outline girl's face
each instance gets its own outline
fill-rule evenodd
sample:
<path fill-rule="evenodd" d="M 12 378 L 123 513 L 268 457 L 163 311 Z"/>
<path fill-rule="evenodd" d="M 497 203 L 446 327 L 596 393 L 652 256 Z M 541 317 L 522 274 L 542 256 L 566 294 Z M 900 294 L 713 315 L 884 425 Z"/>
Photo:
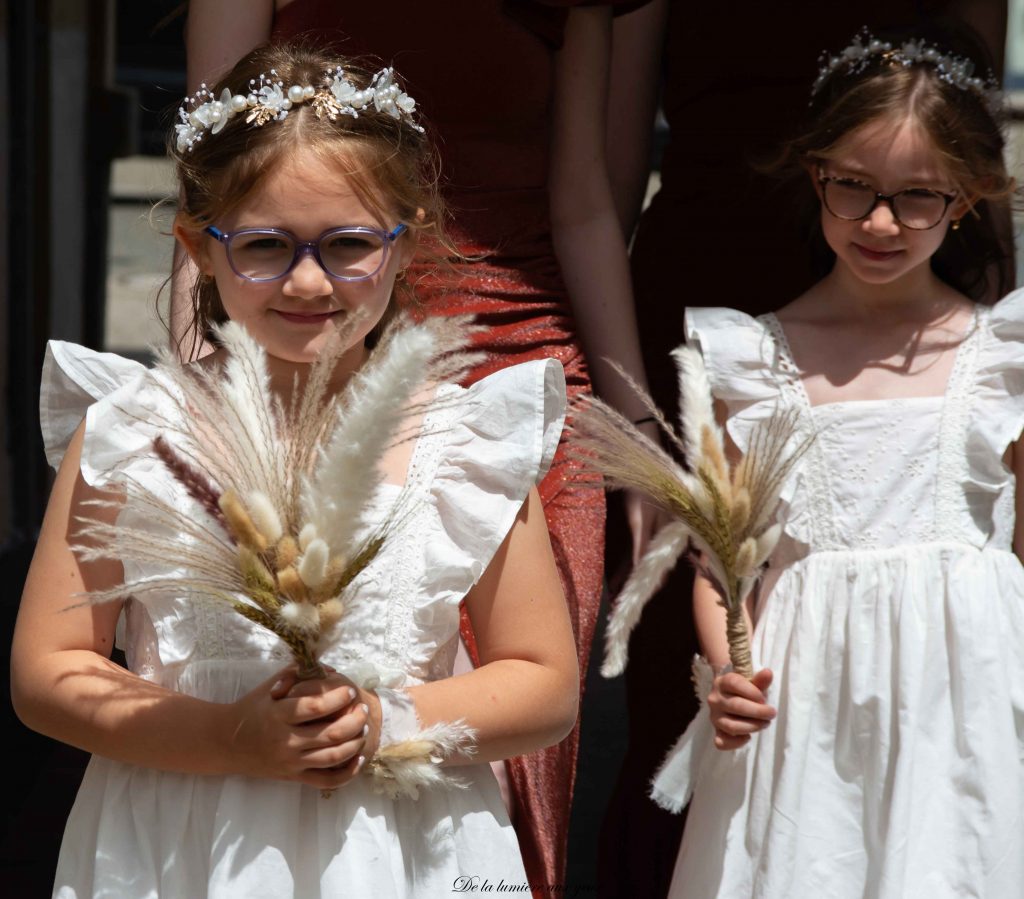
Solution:
<path fill-rule="evenodd" d="M 873 285 L 891 284 L 929 271 L 929 260 L 942 244 L 951 222 L 967 212 L 968 204 L 942 169 L 937 153 L 926 134 L 910 120 L 897 124 L 882 120 L 866 124 L 841 140 L 834 156 L 823 161 L 810 172 L 822 203 L 821 220 L 825 239 L 836 254 L 838 264 L 862 283 Z M 836 217 L 825 207 L 821 177 L 839 180 L 839 190 L 853 182 L 861 182 L 875 192 L 890 196 L 908 189 L 917 189 L 955 196 L 935 226 L 926 230 L 916 230 L 906 227 L 895 217 L 891 202 L 880 199 L 870 214 L 859 220 L 847 220 Z M 911 195 L 906 203 L 908 212 L 900 211 L 905 219 L 923 194 Z"/>
<path fill-rule="evenodd" d="M 227 317 L 244 326 L 272 357 L 290 363 L 311 363 L 346 317 L 358 310 L 366 314 L 341 361 L 351 371 L 365 360 L 364 339 L 386 312 L 397 274 L 409 264 L 415 248 L 414 238 L 406 231 L 390 246 L 381 269 L 364 280 L 343 281 L 330 277 L 311 254 L 304 253 L 290 271 L 279 279 L 257 283 L 244 279 L 233 271 L 224 245 L 211 236 L 179 233 L 201 271 L 214 278 Z M 396 219 L 381 222 L 360 200 L 348 178 L 309 151 L 302 148 L 285 159 L 240 206 L 221 220 L 211 222 L 221 233 L 253 228 L 274 228 L 290 232 L 297 241 L 314 241 L 327 230 L 343 226 L 363 226 L 391 232 L 400 222 Z"/>

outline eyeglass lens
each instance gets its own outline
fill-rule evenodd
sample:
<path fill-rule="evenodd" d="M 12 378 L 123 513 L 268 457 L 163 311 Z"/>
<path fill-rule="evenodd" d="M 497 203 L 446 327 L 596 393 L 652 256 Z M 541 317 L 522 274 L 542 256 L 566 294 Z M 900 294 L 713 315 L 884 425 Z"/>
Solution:
<path fill-rule="evenodd" d="M 891 200 L 893 216 L 907 228 L 920 230 L 932 228 L 940 222 L 948 204 L 944 195 L 927 189 L 907 189 L 896 194 Z M 871 186 L 853 180 L 837 179 L 824 181 L 825 202 L 830 212 L 840 218 L 851 220 L 865 218 L 872 211 L 876 201 L 876 192 Z"/>
<path fill-rule="evenodd" d="M 356 229 L 338 229 L 324 235 L 319 241 L 318 250 L 321 263 L 329 275 L 342 279 L 356 280 L 370 277 L 382 267 L 386 251 L 386 241 L 382 235 L 372 231 Z M 285 233 L 257 230 L 234 234 L 227 246 L 230 264 L 239 275 L 254 280 L 270 280 L 283 276 L 292 265 L 297 253 L 297 242 Z"/>

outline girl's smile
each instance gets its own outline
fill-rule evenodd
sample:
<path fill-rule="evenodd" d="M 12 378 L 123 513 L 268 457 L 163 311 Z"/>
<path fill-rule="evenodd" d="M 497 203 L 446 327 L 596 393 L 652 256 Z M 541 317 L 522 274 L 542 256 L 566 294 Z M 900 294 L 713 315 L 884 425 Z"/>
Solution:
<path fill-rule="evenodd" d="M 867 260 L 878 262 L 884 262 L 895 258 L 899 256 L 902 250 L 886 250 L 874 249 L 854 241 L 853 245 Z"/>
<path fill-rule="evenodd" d="M 303 312 L 279 310 L 275 310 L 279 316 L 287 322 L 303 325 L 317 325 L 329 320 L 341 314 L 341 310 L 333 310 L 320 313 L 310 312 Z"/>

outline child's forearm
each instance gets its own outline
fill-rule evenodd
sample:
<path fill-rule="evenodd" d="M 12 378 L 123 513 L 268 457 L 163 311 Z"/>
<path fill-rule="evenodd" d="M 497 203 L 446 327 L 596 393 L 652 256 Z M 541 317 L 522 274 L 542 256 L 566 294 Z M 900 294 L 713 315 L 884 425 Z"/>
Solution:
<path fill-rule="evenodd" d="M 169 690 L 135 676 L 93 652 L 85 650 L 64 650 L 40 657 L 38 664 L 19 664 L 12 688 L 16 711 L 29 727 L 98 755 L 142 767 L 199 775 L 233 775 L 297 781 L 325 789 L 337 788 L 358 773 L 357 757 L 373 753 L 367 745 L 367 715 L 351 682 L 333 672 L 326 679 L 296 683 L 294 669 L 279 670 L 233 703 L 214 703 Z"/>
<path fill-rule="evenodd" d="M 476 751 L 470 758 L 452 760 L 456 763 L 492 761 L 529 753 L 558 742 L 570 732 L 577 718 L 579 693 L 578 676 L 575 664 L 553 667 L 521 659 L 495 660 L 468 673 L 410 688 L 408 692 L 415 704 L 418 717 L 424 726 L 461 719 L 476 731 Z"/>
<path fill-rule="evenodd" d="M 167 770 L 199 774 L 232 774 L 228 728 L 223 711 L 225 707 L 187 696 L 148 682 L 89 650 L 63 650 L 40 658 L 32 665 L 19 664 L 12 682 L 12 697 L 18 717 L 31 729 L 93 753 L 128 763 Z"/>

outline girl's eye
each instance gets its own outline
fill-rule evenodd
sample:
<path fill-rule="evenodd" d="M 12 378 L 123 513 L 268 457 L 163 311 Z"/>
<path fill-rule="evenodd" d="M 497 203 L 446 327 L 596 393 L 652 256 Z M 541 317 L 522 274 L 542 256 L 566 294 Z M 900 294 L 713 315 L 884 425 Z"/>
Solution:
<path fill-rule="evenodd" d="M 322 248 L 327 251 L 336 250 L 348 250 L 369 249 L 379 244 L 379 241 L 374 241 L 363 235 L 343 234 L 335 235 L 324 241 Z"/>
<path fill-rule="evenodd" d="M 874 194 L 875 190 L 865 183 L 852 179 L 839 178 L 833 179 L 833 183 L 844 190 L 864 192 Z"/>
<path fill-rule="evenodd" d="M 903 190 L 901 194 L 911 200 L 919 200 L 944 199 L 942 194 L 934 190 L 919 188 Z"/>
<path fill-rule="evenodd" d="M 253 235 L 236 240 L 235 251 L 254 252 L 280 250 L 287 249 L 290 245 L 283 237 L 275 235 Z"/>

